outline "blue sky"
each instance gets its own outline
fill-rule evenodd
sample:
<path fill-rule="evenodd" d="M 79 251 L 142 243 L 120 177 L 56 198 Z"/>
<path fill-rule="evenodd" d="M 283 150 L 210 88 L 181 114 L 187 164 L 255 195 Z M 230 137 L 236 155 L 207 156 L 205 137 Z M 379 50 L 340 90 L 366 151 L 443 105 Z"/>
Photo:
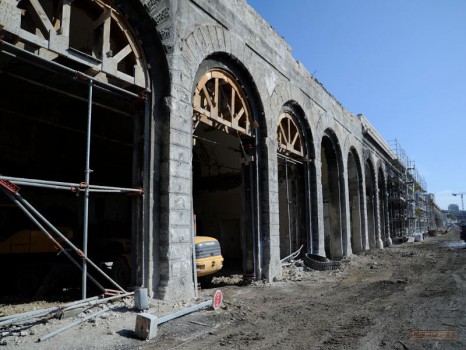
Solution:
<path fill-rule="evenodd" d="M 397 139 L 427 183 L 427 191 L 435 194 L 437 203 L 443 210 L 451 203 L 457 203 L 461 210 L 461 199 L 450 194 L 466 191 L 466 0 L 246 0 L 290 45 L 294 58 L 303 63 L 312 74 L 351 112 L 364 114 L 387 141 Z"/>

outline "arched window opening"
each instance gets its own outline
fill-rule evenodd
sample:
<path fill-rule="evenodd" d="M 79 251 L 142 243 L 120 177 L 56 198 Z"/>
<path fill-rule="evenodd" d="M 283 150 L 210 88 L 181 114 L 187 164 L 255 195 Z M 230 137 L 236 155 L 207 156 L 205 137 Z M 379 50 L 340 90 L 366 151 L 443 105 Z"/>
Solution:
<path fill-rule="evenodd" d="M 362 192 L 360 168 L 358 165 L 358 158 L 354 151 L 350 151 L 348 158 L 348 183 L 349 195 L 350 217 L 351 241 L 353 253 L 358 253 L 364 250 L 365 242 L 364 237 L 363 222 L 361 212 L 362 205 L 361 201 L 363 201 Z"/>
<path fill-rule="evenodd" d="M 306 158 L 304 151 L 302 136 L 298 126 L 293 117 L 292 112 L 288 110 L 280 114 L 277 132 L 277 139 L 278 145 L 277 149 L 278 167 L 279 205 L 280 241 L 280 255 L 281 259 L 292 254 L 303 246 L 306 251 L 310 242 L 308 225 L 310 220 L 309 207 L 309 180 Z"/>
<path fill-rule="evenodd" d="M 224 267 L 220 272 L 227 275 L 242 273 L 245 279 L 255 278 L 260 272 L 260 259 L 258 255 L 260 241 L 258 237 L 257 220 L 258 216 L 257 195 L 257 159 L 255 131 L 257 124 L 253 120 L 246 90 L 240 85 L 232 71 L 215 67 L 218 63 L 210 62 L 214 67 L 210 67 L 199 79 L 193 93 L 193 209 L 196 225 L 196 234 L 211 236 L 219 240 L 225 260 Z"/>
<path fill-rule="evenodd" d="M 327 257 L 331 259 L 338 260 L 342 258 L 344 253 L 343 220 L 343 200 L 342 185 L 338 150 L 335 142 L 332 137 L 324 136 L 321 146 L 322 178 L 323 210 L 324 218 L 324 244 Z"/>
<path fill-rule="evenodd" d="M 377 236 L 376 213 L 376 190 L 374 177 L 375 177 L 372 165 L 370 162 L 366 162 L 365 169 L 366 198 L 367 217 L 368 233 L 368 240 L 370 249 L 376 248 Z"/>
<path fill-rule="evenodd" d="M 378 174 L 378 187 L 379 209 L 380 227 L 380 231 L 383 246 L 390 246 L 392 242 L 389 232 L 388 207 L 387 191 L 387 187 L 384 174 L 382 168 L 380 168 Z"/>

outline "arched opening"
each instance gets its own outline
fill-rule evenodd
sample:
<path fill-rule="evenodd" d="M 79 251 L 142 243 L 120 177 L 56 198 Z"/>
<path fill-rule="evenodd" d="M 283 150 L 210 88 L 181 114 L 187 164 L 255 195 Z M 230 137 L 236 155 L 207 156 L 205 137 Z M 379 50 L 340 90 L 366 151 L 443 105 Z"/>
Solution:
<path fill-rule="evenodd" d="M 348 181 L 349 197 L 350 215 L 351 243 L 353 253 L 358 253 L 364 250 L 365 242 L 362 215 L 361 216 L 363 204 L 361 171 L 359 159 L 355 150 L 352 148 L 348 155 Z"/>
<path fill-rule="evenodd" d="M 377 233 L 376 220 L 376 216 L 375 189 L 375 181 L 373 167 L 371 161 L 366 161 L 365 168 L 366 199 L 367 216 L 368 234 L 369 248 L 371 249 L 376 248 L 376 237 Z"/>
<path fill-rule="evenodd" d="M 293 109 L 285 108 L 279 117 L 277 132 L 278 149 L 277 153 L 278 161 L 279 208 L 280 242 L 280 258 L 282 259 L 290 255 L 304 245 L 305 250 L 309 249 L 308 242 L 310 236 L 308 227 L 310 218 L 309 203 L 309 181 L 307 175 L 307 157 L 303 139 L 299 125 L 295 120 Z"/>
<path fill-rule="evenodd" d="M 121 11 L 109 2 L 84 0 L 54 2 L 50 0 L 23 1 L 5 1 L 0 3 L 0 25 L 3 37 L 0 46 L 0 128 L 2 174 L 15 183 L 21 178 L 22 196 L 54 225 L 66 233 L 74 245 L 90 258 L 123 289 L 141 282 L 140 252 L 143 232 L 147 234 L 142 211 L 146 201 L 142 188 L 148 182 L 150 87 L 149 73 L 144 53 L 135 34 Z M 39 242 L 48 239 L 37 226 L 26 224 L 30 221 L 26 217 L 21 220 L 25 227 L 14 226 L 8 239 L 10 246 L 1 257 L 23 270 L 31 269 L 46 280 L 60 282 L 58 287 L 77 287 L 82 274 L 82 297 L 101 288 L 117 288 L 88 263 L 82 265 L 82 273 L 61 254 L 59 260 L 55 259 L 57 250 L 40 251 L 44 246 L 31 238 L 40 236 Z M 28 241 L 20 255 L 15 247 L 15 233 L 26 229 Z M 1 211 L 15 210 L 6 196 L 1 195 Z M 56 282 L 41 286 L 40 294 L 58 286 Z M 40 263 L 30 253 L 38 249 L 43 256 Z M 39 293 L 38 288 L 31 288 L 26 294 Z M 12 270 L 12 280 L 19 274 Z M 83 259 L 76 257 L 79 266 Z M 15 280 L 11 284 L 21 284 Z"/>
<path fill-rule="evenodd" d="M 388 212 L 387 190 L 385 178 L 382 168 L 379 168 L 378 175 L 378 188 L 379 208 L 380 226 L 381 232 L 381 236 L 384 246 L 391 246 L 391 240 L 389 232 L 389 227 L 387 211 Z"/>
<path fill-rule="evenodd" d="M 253 93 L 247 86 L 247 81 L 240 81 L 243 77 L 239 68 L 232 64 L 225 64 L 211 58 L 203 63 L 198 71 L 193 96 L 193 206 L 197 234 L 214 237 L 219 240 L 225 260 L 222 274 L 233 274 L 242 273 L 245 279 L 260 278 L 261 259 L 259 223 L 260 209 L 258 205 L 258 145 L 259 123 L 254 117 L 254 108 L 251 101 Z"/>
<path fill-rule="evenodd" d="M 338 147 L 337 149 L 334 135 L 328 133 L 322 138 L 321 151 L 322 173 L 323 215 L 324 213 L 324 244 L 327 257 L 334 260 L 341 259 L 344 254 L 344 241 L 343 228 L 344 224 L 343 211 L 343 186 L 340 175 L 341 165 L 339 153 Z"/>

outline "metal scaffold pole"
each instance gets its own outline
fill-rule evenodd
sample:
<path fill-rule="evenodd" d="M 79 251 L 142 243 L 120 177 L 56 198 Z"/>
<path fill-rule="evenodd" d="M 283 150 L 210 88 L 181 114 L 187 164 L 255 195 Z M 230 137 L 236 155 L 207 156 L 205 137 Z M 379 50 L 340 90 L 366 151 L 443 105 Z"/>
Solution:
<path fill-rule="evenodd" d="M 83 233 L 83 252 L 85 256 L 87 256 L 88 244 L 88 232 L 89 210 L 89 192 L 90 172 L 91 174 L 90 165 L 90 154 L 91 136 L 92 114 L 93 81 L 89 80 L 88 108 L 87 138 L 86 149 L 86 156 L 85 179 L 85 185 L 86 183 L 84 202 L 84 210 Z M 87 295 L 87 263 L 85 259 L 83 260 L 82 279 L 82 299 L 86 299 Z"/>
<path fill-rule="evenodd" d="M 17 185 L 29 186 L 34 187 L 47 188 L 59 190 L 65 190 L 75 192 L 84 192 L 87 187 L 89 192 L 112 193 L 126 193 L 143 194 L 143 188 L 131 188 L 119 187 L 103 186 L 93 185 L 82 183 L 75 183 L 52 181 L 37 179 L 22 178 L 6 176 L 0 176 L 0 180 L 7 180 L 12 182 Z"/>
<path fill-rule="evenodd" d="M 286 191 L 287 212 L 288 230 L 289 249 L 289 253 L 291 256 L 292 250 L 291 227 L 290 209 L 289 186 L 288 165 L 288 161 L 285 157 L 285 171 Z"/>
<path fill-rule="evenodd" d="M 80 250 L 63 234 L 53 225 L 38 211 L 18 193 L 19 188 L 14 184 L 4 180 L 0 180 L 0 189 L 35 223 L 44 234 L 55 243 L 56 241 L 49 232 L 49 230 L 55 234 L 58 237 L 83 259 L 88 263 L 108 281 L 111 283 L 122 292 L 125 293 L 126 291 L 114 281 Z M 47 229 L 39 222 L 42 222 L 49 229 Z M 99 283 L 95 284 L 103 290 Z M 92 277 L 91 281 L 95 281 Z M 60 245 L 56 248 L 60 248 L 61 244 Z M 65 253 L 68 257 L 70 255 Z"/>

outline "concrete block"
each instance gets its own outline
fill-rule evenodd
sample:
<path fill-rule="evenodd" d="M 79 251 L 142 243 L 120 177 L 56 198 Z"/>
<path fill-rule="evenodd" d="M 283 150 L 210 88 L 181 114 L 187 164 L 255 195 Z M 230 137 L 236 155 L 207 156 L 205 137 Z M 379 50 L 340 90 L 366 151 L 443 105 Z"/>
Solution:
<path fill-rule="evenodd" d="M 170 160 L 169 169 L 169 176 L 174 177 L 184 178 L 188 180 L 190 180 L 192 175 L 191 176 L 192 170 L 192 166 L 190 163 L 186 163 L 174 160 Z"/>
<path fill-rule="evenodd" d="M 163 300 L 185 300 L 194 297 L 194 290 L 192 287 L 192 279 L 190 274 L 189 278 L 182 277 L 180 278 L 173 278 L 162 280 L 159 286 L 158 291 L 159 296 Z"/>
<path fill-rule="evenodd" d="M 162 195 L 159 197 L 161 206 L 165 208 L 169 208 L 171 210 L 191 210 L 191 197 L 188 195 L 181 194 L 175 193 L 176 194 Z"/>
<path fill-rule="evenodd" d="M 184 243 L 191 242 L 191 229 L 189 225 L 183 226 L 178 226 L 174 225 L 176 226 L 171 226 L 160 230 L 160 236 L 162 242 L 179 243 Z"/>
<path fill-rule="evenodd" d="M 191 181 L 185 178 L 181 178 L 173 177 L 171 179 L 165 178 L 160 179 L 160 187 L 164 189 L 165 189 L 165 193 L 186 194 L 191 195 L 192 187 Z"/>
<path fill-rule="evenodd" d="M 161 255 L 167 257 L 167 259 L 171 260 L 178 259 L 185 259 L 191 255 L 192 253 L 192 247 L 190 243 L 191 242 L 181 243 L 169 242 L 171 243 L 167 246 L 161 246 L 160 249 Z"/>
<path fill-rule="evenodd" d="M 137 315 L 136 321 L 135 332 L 138 338 L 148 340 L 155 338 L 157 334 L 157 316 L 147 313 L 142 313 Z"/>
<path fill-rule="evenodd" d="M 192 145 L 192 135 L 191 131 L 187 132 L 184 132 L 171 127 L 169 132 L 169 136 L 170 144 L 173 144 L 181 146 L 187 149 L 191 149 Z"/>
<path fill-rule="evenodd" d="M 162 205 L 161 208 L 160 221 L 162 225 L 170 225 L 170 228 L 178 229 L 180 227 L 184 228 L 191 227 L 192 219 L 192 214 L 190 210 L 178 210 L 172 209 L 170 212 L 170 208 Z"/>

